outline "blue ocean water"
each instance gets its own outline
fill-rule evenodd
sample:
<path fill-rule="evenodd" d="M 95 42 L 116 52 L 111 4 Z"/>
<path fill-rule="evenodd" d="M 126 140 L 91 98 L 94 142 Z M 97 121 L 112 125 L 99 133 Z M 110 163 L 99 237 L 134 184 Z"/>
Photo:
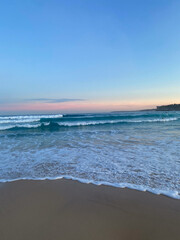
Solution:
<path fill-rule="evenodd" d="M 100 114 L 35 115 L 11 116 L 0 116 L 0 182 L 13 181 L 19 179 L 53 179 L 65 177 L 88 183 L 101 184 L 105 184 L 120 187 L 127 187 L 144 191 L 147 190 L 157 194 L 162 193 L 175 198 L 180 198 L 180 112 L 170 112 L 141 111 L 137 112 L 119 112 Z"/>

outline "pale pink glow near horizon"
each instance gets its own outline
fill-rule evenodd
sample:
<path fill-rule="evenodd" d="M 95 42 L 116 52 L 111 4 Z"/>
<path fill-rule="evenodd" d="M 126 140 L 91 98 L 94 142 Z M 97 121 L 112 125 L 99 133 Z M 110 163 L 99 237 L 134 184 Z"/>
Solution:
<path fill-rule="evenodd" d="M 37 103 L 39 102 L 33 103 L 14 103 L 4 105 L 0 105 L 0 111 L 9 112 L 24 112 L 22 111 L 31 112 L 36 111 L 52 112 L 56 111 L 69 112 L 93 112 L 114 111 L 122 111 L 147 109 L 153 108 L 157 105 L 156 104 L 148 102 L 147 102 L 143 104 L 140 102 L 121 102 L 115 101 L 117 102 L 103 101 L 99 102 L 91 101 L 86 101 L 82 102 L 74 102 L 54 103 Z"/>
<path fill-rule="evenodd" d="M 55 112 L 64 113 L 76 113 L 87 112 L 85 113 L 92 112 L 100 112 L 121 111 L 129 111 L 147 109 L 151 109 L 156 108 L 157 105 L 163 105 L 170 104 L 176 102 L 175 100 L 161 100 L 157 99 L 152 102 L 151 100 L 145 99 L 147 100 L 125 101 L 97 101 L 93 100 L 70 102 L 52 103 L 38 102 L 14 103 L 0 104 L 0 113 L 5 112 L 3 113 L 9 112 L 7 113 L 25 112 L 29 113 L 36 112 L 42 112 L 47 113 L 45 112 L 51 113 Z"/>

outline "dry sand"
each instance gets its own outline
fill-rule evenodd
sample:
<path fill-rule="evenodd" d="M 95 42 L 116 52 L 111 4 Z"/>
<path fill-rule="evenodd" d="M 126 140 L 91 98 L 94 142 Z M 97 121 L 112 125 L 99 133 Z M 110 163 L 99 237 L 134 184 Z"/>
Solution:
<path fill-rule="evenodd" d="M 159 196 L 146 192 L 141 192 L 133 190 L 115 188 L 107 186 L 97 186 L 90 184 L 84 184 L 74 181 L 68 180 L 38 181 L 23 180 L 19 181 L 0 184 L 0 240 L 81 240 L 160 240 L 180 240 L 180 200 L 171 199 L 165 196 Z"/>

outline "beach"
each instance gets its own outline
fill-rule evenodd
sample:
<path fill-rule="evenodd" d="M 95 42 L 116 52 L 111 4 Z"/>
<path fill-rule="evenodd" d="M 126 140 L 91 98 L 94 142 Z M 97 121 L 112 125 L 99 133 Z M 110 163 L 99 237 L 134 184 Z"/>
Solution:
<path fill-rule="evenodd" d="M 89 0 L 31 1 L 16 0 L 14 1 L 1 1 L 0 14 L 0 28 L 1 32 L 0 45 L 1 60 L 0 79 L 0 240 L 180 240 L 180 72 L 179 68 L 180 56 L 180 27 L 180 1 L 176 0 L 169 1 L 157 0 L 142 1 L 134 0 L 125 1 L 111 0 L 97 1 Z"/>
<path fill-rule="evenodd" d="M 0 240 L 40 240 L 59 239 L 68 240 L 72 239 L 85 240 L 91 239 L 98 240 L 121 240 L 142 240 L 162 240 L 179 240 L 180 232 L 179 224 L 180 222 L 180 200 L 161 195 L 156 195 L 151 193 L 128 189 L 124 189 L 101 185 L 86 184 L 70 180 L 61 179 L 57 180 L 45 180 L 41 181 L 35 180 L 21 180 L 12 182 L 0 183 Z"/>

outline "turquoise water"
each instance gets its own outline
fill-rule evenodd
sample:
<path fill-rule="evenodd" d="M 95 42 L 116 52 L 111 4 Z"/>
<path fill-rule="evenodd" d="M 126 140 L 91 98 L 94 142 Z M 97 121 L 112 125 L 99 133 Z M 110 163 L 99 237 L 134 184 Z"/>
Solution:
<path fill-rule="evenodd" d="M 50 115 L 0 116 L 0 182 L 11 181 L 19 179 L 54 179 L 63 177 L 75 179 L 88 183 L 103 184 L 111 185 L 119 187 L 127 187 L 142 190 L 147 190 L 157 194 L 162 193 L 175 198 L 180 198 L 180 112 L 172 112 L 140 111 L 138 112 L 124 112 L 100 114 L 90 114 L 62 115 L 62 114 Z"/>

